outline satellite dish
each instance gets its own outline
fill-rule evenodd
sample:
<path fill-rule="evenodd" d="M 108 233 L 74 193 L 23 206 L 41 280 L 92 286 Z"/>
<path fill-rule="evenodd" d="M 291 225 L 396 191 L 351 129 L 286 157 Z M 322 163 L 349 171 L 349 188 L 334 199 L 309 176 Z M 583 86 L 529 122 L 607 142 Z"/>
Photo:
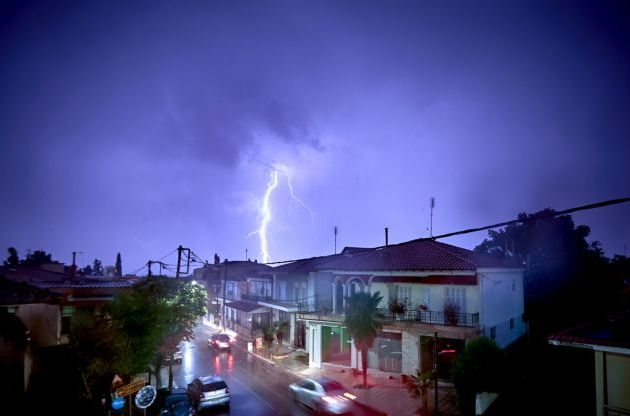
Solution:
<path fill-rule="evenodd" d="M 144 409 L 148 407 L 155 401 L 157 394 L 155 387 L 151 385 L 147 385 L 140 389 L 137 394 L 135 398 L 135 402 L 136 406 L 140 409 Z"/>

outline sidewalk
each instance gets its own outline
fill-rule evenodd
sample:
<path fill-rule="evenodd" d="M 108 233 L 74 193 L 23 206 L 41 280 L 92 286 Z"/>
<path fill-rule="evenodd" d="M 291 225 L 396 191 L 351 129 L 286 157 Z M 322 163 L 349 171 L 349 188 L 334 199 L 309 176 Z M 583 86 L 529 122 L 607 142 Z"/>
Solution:
<path fill-rule="evenodd" d="M 299 376 L 312 378 L 320 376 L 324 376 L 338 381 L 348 388 L 356 397 L 358 401 L 385 412 L 391 416 L 416 415 L 421 405 L 421 400 L 411 398 L 404 386 L 399 375 L 377 371 L 368 370 L 367 381 L 370 389 L 357 388 L 363 383 L 363 375 L 353 375 L 352 369 L 326 365 L 321 368 L 308 367 L 308 355 L 304 350 L 292 348 L 284 344 L 282 353 L 270 354 L 267 350 L 263 356 L 253 351 L 249 351 L 250 354 L 279 368 Z M 438 386 L 438 405 L 439 415 L 459 416 L 460 414 L 457 408 L 456 393 L 452 384 L 440 382 Z M 434 388 L 429 389 L 428 406 L 429 413 L 424 413 L 434 415 Z M 247 342 L 240 340 L 237 336 L 236 347 L 248 351 Z M 218 329 L 212 325 L 209 326 Z"/>

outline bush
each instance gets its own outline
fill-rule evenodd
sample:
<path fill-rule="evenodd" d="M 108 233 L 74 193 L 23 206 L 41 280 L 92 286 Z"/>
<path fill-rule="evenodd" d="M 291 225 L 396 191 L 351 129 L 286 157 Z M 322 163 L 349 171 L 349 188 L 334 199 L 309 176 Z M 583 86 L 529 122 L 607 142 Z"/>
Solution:
<path fill-rule="evenodd" d="M 451 376 L 458 395 L 458 404 L 463 415 L 474 414 L 476 393 L 485 392 L 499 392 L 506 379 L 507 371 L 507 360 L 504 352 L 495 341 L 485 337 L 481 337 L 467 343 L 465 349 L 457 358 L 451 371 Z"/>

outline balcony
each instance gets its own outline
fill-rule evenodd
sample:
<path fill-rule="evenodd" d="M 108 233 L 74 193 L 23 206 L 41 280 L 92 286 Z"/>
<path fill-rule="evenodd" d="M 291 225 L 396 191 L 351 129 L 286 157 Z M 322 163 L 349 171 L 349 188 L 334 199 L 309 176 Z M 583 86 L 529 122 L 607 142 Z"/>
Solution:
<path fill-rule="evenodd" d="M 245 300 L 254 302 L 263 301 L 268 301 L 272 300 L 272 296 L 270 295 L 265 295 L 245 294 L 241 294 L 241 300 Z"/>
<path fill-rule="evenodd" d="M 468 313 L 446 314 L 441 311 L 414 311 L 416 310 L 407 311 L 403 314 L 396 314 L 387 309 L 380 309 L 380 311 L 386 320 L 410 321 L 429 324 L 446 325 L 465 327 L 479 327 L 479 313 Z"/>

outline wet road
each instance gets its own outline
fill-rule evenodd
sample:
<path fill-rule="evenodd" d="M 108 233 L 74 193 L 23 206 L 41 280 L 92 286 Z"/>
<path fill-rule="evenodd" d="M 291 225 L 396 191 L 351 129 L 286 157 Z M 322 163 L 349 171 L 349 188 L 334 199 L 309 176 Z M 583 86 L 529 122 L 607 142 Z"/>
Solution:
<path fill-rule="evenodd" d="M 308 409 L 294 402 L 288 391 L 288 385 L 298 380 L 296 376 L 285 372 L 237 348 L 233 348 L 231 352 L 221 352 L 208 348 L 207 339 L 215 331 L 204 325 L 199 325 L 196 330 L 196 340 L 190 343 L 185 343 L 182 347 L 183 358 L 182 364 L 173 367 L 174 379 L 174 387 L 184 387 L 196 377 L 212 374 L 218 374 L 224 377 L 230 389 L 231 398 L 230 409 L 219 408 L 206 411 L 202 414 L 214 415 L 253 416 L 292 415 L 300 416 L 310 414 Z"/>

